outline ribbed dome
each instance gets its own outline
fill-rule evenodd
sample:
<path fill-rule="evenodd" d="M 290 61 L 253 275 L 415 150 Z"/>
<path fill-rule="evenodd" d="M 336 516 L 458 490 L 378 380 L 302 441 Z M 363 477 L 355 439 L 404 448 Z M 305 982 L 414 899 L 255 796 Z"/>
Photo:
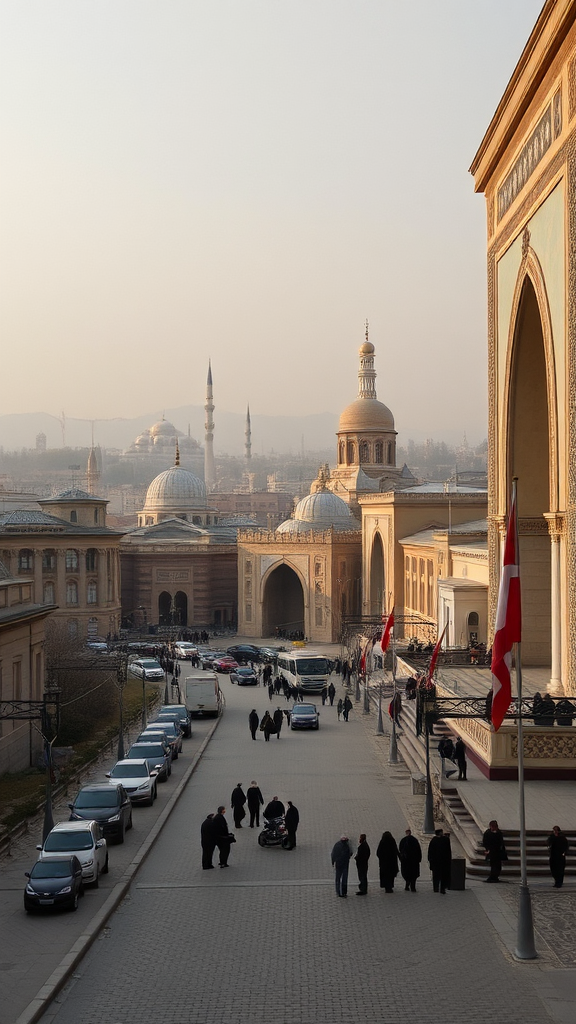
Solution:
<path fill-rule="evenodd" d="M 390 410 L 382 403 L 376 399 L 368 398 L 358 398 L 344 409 L 340 417 L 338 432 L 383 431 L 394 431 L 394 419 Z"/>
<path fill-rule="evenodd" d="M 150 433 L 154 437 L 161 435 L 173 438 L 177 436 L 177 432 L 174 426 L 169 421 L 163 420 L 153 425 L 150 429 Z"/>
<path fill-rule="evenodd" d="M 179 466 L 175 466 L 170 469 L 158 475 L 151 483 L 148 489 L 143 512 L 162 511 L 184 512 L 206 507 L 206 491 L 204 483 L 193 474 Z"/>
<path fill-rule="evenodd" d="M 303 498 L 296 507 L 293 519 L 287 520 L 278 527 L 276 532 L 285 533 L 300 533 L 315 530 L 326 530 L 332 528 L 336 530 L 355 530 L 360 528 L 358 521 L 353 517 L 347 504 L 341 498 L 326 489 L 314 492 Z"/>

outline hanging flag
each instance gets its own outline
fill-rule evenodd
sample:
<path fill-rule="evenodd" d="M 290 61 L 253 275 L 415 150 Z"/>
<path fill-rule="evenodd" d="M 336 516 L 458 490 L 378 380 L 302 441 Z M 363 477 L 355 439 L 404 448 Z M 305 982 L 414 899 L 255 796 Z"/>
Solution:
<path fill-rule="evenodd" d="M 385 627 L 383 631 L 381 642 L 382 654 L 384 655 L 389 645 L 391 631 L 394 625 L 394 612 L 392 611 L 389 615 L 387 619 Z"/>
<path fill-rule="evenodd" d="M 495 731 L 499 729 L 511 702 L 511 673 L 513 645 L 521 641 L 521 603 L 516 503 L 516 488 L 514 484 L 505 542 L 503 563 L 498 598 L 491 664 L 492 680 L 492 701 L 491 718 Z"/>
<path fill-rule="evenodd" d="M 433 684 L 433 676 L 438 656 L 440 650 L 448 627 L 448 623 L 446 623 L 445 627 L 434 648 L 430 662 L 426 682 L 426 688 L 431 688 Z"/>

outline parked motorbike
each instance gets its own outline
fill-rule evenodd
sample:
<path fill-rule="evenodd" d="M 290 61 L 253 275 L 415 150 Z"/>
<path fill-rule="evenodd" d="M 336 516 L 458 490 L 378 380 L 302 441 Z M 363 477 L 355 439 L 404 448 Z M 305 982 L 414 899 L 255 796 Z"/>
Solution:
<path fill-rule="evenodd" d="M 290 849 L 290 842 L 285 823 L 284 816 L 268 820 L 264 819 L 264 828 L 258 836 L 258 842 L 261 847 L 276 846 L 281 846 L 285 849 Z"/>

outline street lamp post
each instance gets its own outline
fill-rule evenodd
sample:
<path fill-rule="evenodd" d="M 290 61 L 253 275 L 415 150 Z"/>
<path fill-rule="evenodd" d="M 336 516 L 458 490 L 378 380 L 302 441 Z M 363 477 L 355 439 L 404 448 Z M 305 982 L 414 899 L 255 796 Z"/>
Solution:
<path fill-rule="evenodd" d="M 144 674 L 142 678 L 142 731 L 146 730 L 147 722 L 146 692 L 146 679 Z M 145 668 L 144 671 L 145 674 Z"/>
<path fill-rule="evenodd" d="M 123 725 L 123 696 L 124 690 L 127 680 L 127 655 L 121 655 L 117 670 L 117 685 L 119 693 L 119 732 L 117 754 L 117 758 L 119 761 L 124 759 L 125 755 Z"/>
<path fill-rule="evenodd" d="M 44 740 L 45 748 L 46 772 L 46 790 L 43 827 L 43 843 L 54 826 L 52 800 L 53 765 L 52 754 L 52 748 L 58 732 L 59 720 L 58 705 L 56 705 L 56 722 L 48 709 L 48 704 L 57 701 L 58 689 L 54 682 L 49 680 L 43 703 L 41 722 L 41 733 Z"/>
<path fill-rule="evenodd" d="M 397 710 L 396 701 L 396 668 L 395 643 L 394 632 L 392 635 L 392 670 L 393 686 L 392 709 L 392 728 L 389 752 L 389 764 L 398 764 L 397 734 L 396 733 L 396 714 Z"/>

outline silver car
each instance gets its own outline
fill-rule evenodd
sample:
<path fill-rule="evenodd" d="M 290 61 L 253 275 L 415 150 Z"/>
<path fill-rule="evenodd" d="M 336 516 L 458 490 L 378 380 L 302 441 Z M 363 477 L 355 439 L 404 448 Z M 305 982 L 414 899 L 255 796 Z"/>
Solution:
<path fill-rule="evenodd" d="M 157 772 L 150 769 L 146 759 L 139 760 L 123 760 L 116 763 L 111 772 L 105 774 L 112 780 L 121 782 L 129 796 L 133 804 L 138 802 L 145 803 L 151 806 L 156 798 L 157 794 Z"/>
<path fill-rule="evenodd" d="M 153 681 L 159 681 L 164 679 L 164 672 L 161 666 L 155 659 L 149 658 L 135 659 L 129 663 L 129 672 L 138 678 Z"/>
<path fill-rule="evenodd" d="M 82 867 L 83 882 L 98 887 L 100 874 L 108 873 L 108 854 L 106 841 L 102 836 L 100 824 L 96 820 L 62 822 L 55 825 L 46 838 L 43 844 L 36 846 L 40 853 L 39 860 L 61 860 L 63 856 L 76 856 Z"/>

